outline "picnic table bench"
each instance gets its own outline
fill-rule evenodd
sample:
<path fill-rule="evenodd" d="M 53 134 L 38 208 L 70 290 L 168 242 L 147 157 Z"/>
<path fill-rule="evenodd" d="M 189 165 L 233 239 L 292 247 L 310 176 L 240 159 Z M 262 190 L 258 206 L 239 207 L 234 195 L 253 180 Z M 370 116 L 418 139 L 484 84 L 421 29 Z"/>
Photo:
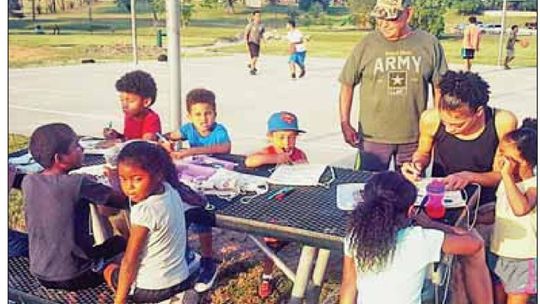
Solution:
<path fill-rule="evenodd" d="M 266 195 L 255 197 L 247 204 L 239 203 L 239 196 L 229 202 L 216 196 L 209 196 L 209 202 L 215 207 L 216 227 L 239 231 L 261 236 L 269 236 L 303 244 L 296 272 L 291 270 L 268 248 L 254 237 L 250 237 L 276 264 L 294 283 L 290 303 L 301 303 L 308 291 L 307 303 L 318 303 L 318 299 L 331 250 L 342 251 L 342 241 L 347 232 L 349 212 L 338 209 L 336 205 L 336 188 L 338 184 L 349 183 L 365 183 L 373 173 L 341 168 L 332 168 L 335 179 L 328 187 L 316 186 L 298 187 L 282 201 L 268 200 Z M 9 275 L 8 279 L 9 299 L 26 303 L 63 303 L 74 297 L 81 299 L 80 303 L 112 303 L 112 294 L 104 284 L 94 289 L 72 292 L 49 290 L 41 286 L 29 272 L 27 258 L 10 258 L 8 266 Z M 239 164 L 235 170 L 244 173 L 262 176 L 270 176 L 272 166 L 266 166 L 256 169 L 250 169 L 243 166 L 243 157 L 236 155 L 223 155 L 218 157 Z M 451 224 L 464 220 L 467 208 L 448 209 L 444 221 Z M 87 154 L 83 165 L 87 166 L 105 163 L 103 156 Z M 469 188 L 469 205 L 474 200 L 473 196 L 479 192 Z M 331 179 L 329 167 L 320 180 Z M 270 185 L 269 193 L 284 187 L 279 185 Z M 27 152 L 20 151 L 9 156 L 15 157 Z"/>

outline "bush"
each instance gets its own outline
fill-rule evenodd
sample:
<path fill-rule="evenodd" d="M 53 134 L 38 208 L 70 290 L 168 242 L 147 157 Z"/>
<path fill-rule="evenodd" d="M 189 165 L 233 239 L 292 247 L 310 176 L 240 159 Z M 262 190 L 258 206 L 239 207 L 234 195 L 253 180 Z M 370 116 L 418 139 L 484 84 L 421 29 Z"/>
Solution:
<path fill-rule="evenodd" d="M 318 19 L 324 14 L 324 10 L 323 5 L 319 2 L 314 2 L 309 10 L 309 13 L 313 18 Z"/>
<path fill-rule="evenodd" d="M 317 4 L 321 5 L 323 11 L 325 11 L 328 9 L 330 2 L 330 0 L 299 0 L 299 8 L 304 11 L 310 11 L 311 7 L 316 3 L 319 3 Z"/>
<path fill-rule="evenodd" d="M 195 11 L 194 6 L 191 4 L 182 4 L 181 9 L 181 18 L 182 26 L 184 27 L 188 25 Z"/>
<path fill-rule="evenodd" d="M 353 14 L 349 14 L 349 15 L 343 17 L 341 20 L 339 25 L 342 26 L 352 25 L 356 25 L 357 21 L 357 16 Z"/>

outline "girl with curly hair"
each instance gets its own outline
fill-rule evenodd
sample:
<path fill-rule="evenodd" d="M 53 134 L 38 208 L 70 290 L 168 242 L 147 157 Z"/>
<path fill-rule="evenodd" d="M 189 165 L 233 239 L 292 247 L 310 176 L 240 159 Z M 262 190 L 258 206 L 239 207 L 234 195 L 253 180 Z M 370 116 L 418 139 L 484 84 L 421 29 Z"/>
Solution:
<path fill-rule="evenodd" d="M 421 304 L 421 291 L 428 265 L 441 259 L 441 251 L 448 254 L 462 255 L 465 265 L 467 291 L 473 303 L 492 303 L 492 290 L 487 267 L 484 260 L 484 242 L 477 233 L 431 221 L 423 212 L 415 214 L 413 206 L 417 193 L 415 186 L 401 175 L 394 172 L 384 172 L 374 176 L 365 187 L 364 200 L 353 212 L 348 236 L 345 240 L 342 283 L 340 293 L 340 304 L 360 303 L 364 304 L 391 303 Z"/>
<path fill-rule="evenodd" d="M 535 171 L 537 164 L 537 119 L 526 119 L 520 128 L 507 134 L 500 146 L 500 152 L 503 157 L 501 161 L 501 172 L 502 180 L 497 190 L 497 198 L 495 210 L 495 223 L 488 261 L 493 272 L 493 276 L 495 295 L 495 303 L 499 304 L 510 303 L 516 304 L 527 303 L 529 298 L 537 292 L 537 177 Z"/>

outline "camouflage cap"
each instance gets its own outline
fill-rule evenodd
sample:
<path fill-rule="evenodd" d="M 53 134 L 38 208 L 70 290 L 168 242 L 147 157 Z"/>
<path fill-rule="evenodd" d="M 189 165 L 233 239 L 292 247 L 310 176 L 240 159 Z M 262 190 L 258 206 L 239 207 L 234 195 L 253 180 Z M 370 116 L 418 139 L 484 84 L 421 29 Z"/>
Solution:
<path fill-rule="evenodd" d="M 403 10 L 411 5 L 411 0 L 378 0 L 373 10 L 371 11 L 370 16 L 374 17 L 379 19 L 390 20 L 398 18 Z"/>

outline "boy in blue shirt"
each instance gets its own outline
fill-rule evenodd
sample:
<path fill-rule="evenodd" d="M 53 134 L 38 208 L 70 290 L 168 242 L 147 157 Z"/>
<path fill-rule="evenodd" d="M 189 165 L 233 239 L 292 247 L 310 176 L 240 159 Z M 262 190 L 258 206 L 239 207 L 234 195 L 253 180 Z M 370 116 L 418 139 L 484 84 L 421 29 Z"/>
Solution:
<path fill-rule="evenodd" d="M 231 152 L 231 142 L 227 131 L 223 125 L 216 123 L 216 113 L 215 94 L 211 91 L 201 88 L 191 90 L 187 95 L 186 100 L 186 106 L 190 122 L 185 124 L 177 131 L 171 132 L 165 135 L 168 141 L 188 141 L 190 147 L 179 151 L 173 151 L 171 142 L 165 142 L 161 144 L 170 152 L 172 159 L 180 159 L 189 156 L 203 154 L 226 154 Z M 194 287 L 197 292 L 203 292 L 209 289 L 213 284 L 217 276 L 217 266 L 212 257 L 212 231 L 211 226 L 200 224 L 195 222 L 192 226 L 194 232 L 198 234 L 202 254 L 200 275 Z"/>
<path fill-rule="evenodd" d="M 223 125 L 216 122 L 216 114 L 215 94 L 209 90 L 200 88 L 191 90 L 187 95 L 186 100 L 186 106 L 188 113 L 188 118 L 190 122 L 185 124 L 177 131 L 166 134 L 166 138 L 171 141 L 188 140 L 190 148 L 179 151 L 172 151 L 171 146 L 167 144 L 165 148 L 171 152 L 171 156 L 175 159 L 179 159 L 189 156 L 203 154 L 228 154 L 231 150 L 231 142 L 227 130 Z"/>

